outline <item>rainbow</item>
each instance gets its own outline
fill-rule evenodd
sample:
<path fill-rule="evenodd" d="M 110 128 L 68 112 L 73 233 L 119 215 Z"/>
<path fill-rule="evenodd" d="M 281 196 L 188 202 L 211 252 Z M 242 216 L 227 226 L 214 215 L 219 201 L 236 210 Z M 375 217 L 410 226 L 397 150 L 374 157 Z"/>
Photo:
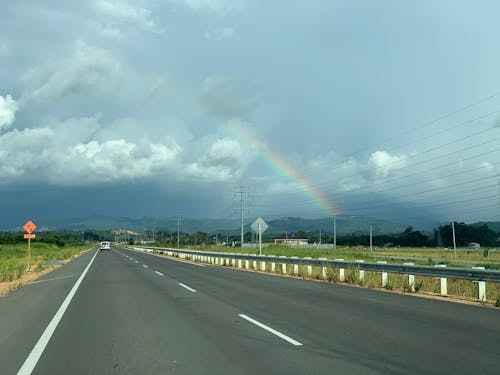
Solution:
<path fill-rule="evenodd" d="M 220 126 L 223 130 L 243 142 L 250 144 L 256 150 L 263 161 L 279 174 L 294 184 L 313 204 L 326 213 L 337 210 L 333 203 L 323 192 L 316 188 L 298 172 L 296 168 L 283 156 L 271 149 L 263 142 L 246 126 L 240 120 L 232 120 L 229 125 Z"/>

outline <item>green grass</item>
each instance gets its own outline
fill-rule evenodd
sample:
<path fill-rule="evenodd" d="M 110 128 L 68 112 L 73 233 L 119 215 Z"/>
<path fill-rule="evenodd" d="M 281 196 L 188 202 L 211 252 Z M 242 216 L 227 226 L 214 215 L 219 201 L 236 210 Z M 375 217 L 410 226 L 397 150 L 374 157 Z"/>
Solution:
<path fill-rule="evenodd" d="M 367 248 L 357 248 L 339 247 L 335 250 L 331 249 L 320 249 L 301 247 L 278 245 L 269 245 L 262 248 L 263 255 L 310 257 L 315 258 L 340 259 L 351 260 L 361 259 L 367 261 L 387 261 L 393 263 L 411 262 L 422 265 L 433 265 L 443 263 L 449 266 L 465 267 L 470 265 L 454 262 L 454 251 L 449 249 L 439 248 L 374 248 L 373 253 Z M 457 249 L 457 260 L 469 260 L 474 261 L 476 265 L 492 269 L 500 269 L 500 264 L 487 263 L 491 261 L 500 263 L 500 250 L 491 250 L 488 258 L 483 257 L 482 249 L 471 251 L 467 249 Z M 217 247 L 213 246 L 201 247 L 190 246 L 189 249 L 205 251 L 227 252 L 229 253 L 258 254 L 258 248 Z M 420 260 L 411 260 L 389 259 L 394 256 L 423 258 Z"/>
<path fill-rule="evenodd" d="M 8 244 L 0 245 L 0 282 L 11 281 L 19 279 L 26 271 L 28 262 L 27 244 L 20 244 L 14 245 Z M 84 250 L 88 249 L 90 246 L 67 246 L 60 248 L 54 245 L 35 242 L 31 244 L 31 270 L 40 271 L 43 267 L 42 262 L 51 259 L 64 260 L 70 258 Z"/>

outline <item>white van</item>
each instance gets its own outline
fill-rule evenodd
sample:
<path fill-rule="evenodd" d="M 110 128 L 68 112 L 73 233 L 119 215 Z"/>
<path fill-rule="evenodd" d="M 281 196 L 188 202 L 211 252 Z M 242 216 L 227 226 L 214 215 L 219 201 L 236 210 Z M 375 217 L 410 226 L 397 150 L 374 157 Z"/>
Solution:
<path fill-rule="evenodd" d="M 100 244 L 100 250 L 110 250 L 111 246 L 111 243 L 108 241 L 102 241 Z"/>

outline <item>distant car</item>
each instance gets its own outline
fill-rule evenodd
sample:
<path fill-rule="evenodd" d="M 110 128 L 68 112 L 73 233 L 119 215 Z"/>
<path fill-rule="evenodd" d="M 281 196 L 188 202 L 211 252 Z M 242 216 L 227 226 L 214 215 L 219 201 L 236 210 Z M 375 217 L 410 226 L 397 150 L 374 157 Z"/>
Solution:
<path fill-rule="evenodd" d="M 111 243 L 108 241 L 102 241 L 100 244 L 100 250 L 110 250 L 111 246 Z"/>

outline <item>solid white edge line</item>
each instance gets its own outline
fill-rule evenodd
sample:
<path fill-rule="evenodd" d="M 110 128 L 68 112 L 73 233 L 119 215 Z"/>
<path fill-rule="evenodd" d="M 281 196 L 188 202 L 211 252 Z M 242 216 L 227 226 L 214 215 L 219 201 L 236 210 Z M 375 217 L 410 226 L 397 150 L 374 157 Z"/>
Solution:
<path fill-rule="evenodd" d="M 303 344 L 276 330 L 264 324 L 259 322 L 252 318 L 244 314 L 238 314 L 240 317 L 244 319 L 273 334 L 290 343 L 295 346 L 302 346 Z"/>
<path fill-rule="evenodd" d="M 99 252 L 98 249 L 82 273 L 49 323 L 20 369 L 17 373 L 19 375 L 27 375 L 31 374 L 38 362 L 41 356 L 52 336 L 77 290 L 86 275 L 96 256 Z"/>
<path fill-rule="evenodd" d="M 164 276 L 164 274 L 158 271 L 155 271 L 155 273 L 161 276 Z"/>
<path fill-rule="evenodd" d="M 188 290 L 192 292 L 196 293 L 196 290 L 182 283 L 179 283 L 177 284 Z"/>
<path fill-rule="evenodd" d="M 142 267 L 146 268 L 150 268 L 148 266 L 143 264 Z"/>

